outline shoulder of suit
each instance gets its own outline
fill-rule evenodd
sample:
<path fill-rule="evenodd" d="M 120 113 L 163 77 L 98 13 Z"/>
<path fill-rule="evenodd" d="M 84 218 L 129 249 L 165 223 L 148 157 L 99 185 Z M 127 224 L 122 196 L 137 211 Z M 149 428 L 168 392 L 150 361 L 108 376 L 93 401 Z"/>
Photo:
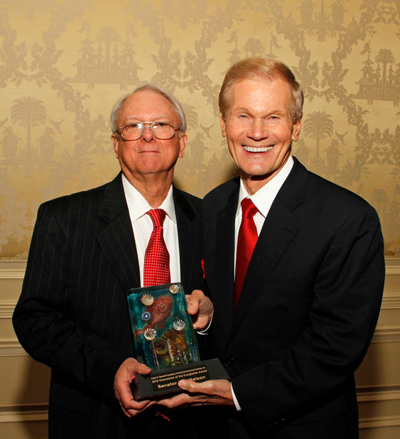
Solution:
<path fill-rule="evenodd" d="M 115 186 L 115 179 L 113 181 L 94 188 L 62 196 L 43 202 L 40 207 L 44 208 L 49 207 L 53 208 L 58 206 L 61 207 L 66 205 L 71 206 L 78 204 L 86 203 L 91 202 L 97 199 L 101 200 L 103 196 L 105 189 L 110 187 Z"/>
<path fill-rule="evenodd" d="M 217 199 L 224 198 L 228 195 L 236 191 L 239 191 L 240 185 L 240 178 L 236 177 L 225 182 L 213 189 L 204 197 L 203 202 L 212 202 Z"/>
<path fill-rule="evenodd" d="M 308 170 L 302 165 L 298 163 L 301 167 L 300 172 L 306 171 L 305 195 L 304 199 L 306 203 L 311 200 L 322 205 L 328 206 L 334 210 L 343 211 L 352 211 L 356 209 L 367 210 L 375 210 L 364 198 L 352 191 L 320 176 Z M 298 166 L 296 170 L 300 170 Z"/>
<path fill-rule="evenodd" d="M 185 199 L 191 203 L 198 205 L 200 205 L 202 201 L 202 199 L 201 198 L 189 193 L 177 188 L 174 185 L 174 193 L 176 197 Z"/>
<path fill-rule="evenodd" d="M 307 186 L 308 190 L 320 194 L 320 197 L 325 197 L 327 196 L 337 198 L 344 201 L 348 201 L 352 203 L 352 204 L 356 203 L 361 205 L 369 203 L 359 195 L 352 191 L 320 176 L 309 171 L 307 182 Z"/>
<path fill-rule="evenodd" d="M 181 190 L 174 187 L 174 196 L 175 208 L 180 208 L 188 217 L 192 219 L 200 216 L 200 211 L 202 203 L 202 199 L 198 197 Z"/>

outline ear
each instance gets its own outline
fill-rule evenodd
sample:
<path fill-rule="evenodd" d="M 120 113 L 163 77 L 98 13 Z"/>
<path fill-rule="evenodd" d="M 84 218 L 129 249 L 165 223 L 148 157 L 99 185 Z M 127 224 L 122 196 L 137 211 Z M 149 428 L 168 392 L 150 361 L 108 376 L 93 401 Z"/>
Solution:
<path fill-rule="evenodd" d="M 225 120 L 221 117 L 220 121 L 220 125 L 222 133 L 222 136 L 225 137 L 226 137 L 226 124 Z"/>
<path fill-rule="evenodd" d="M 184 133 L 180 133 L 180 137 L 179 142 L 180 146 L 179 153 L 179 158 L 181 158 L 183 157 L 187 142 L 188 138 L 186 134 Z"/>
<path fill-rule="evenodd" d="M 301 129 L 301 120 L 299 120 L 293 125 L 292 134 L 292 140 L 295 142 L 297 142 L 299 138 L 299 136 Z"/>
<path fill-rule="evenodd" d="M 119 141 L 116 134 L 112 134 L 111 139 L 112 137 L 113 143 L 113 144 L 115 155 L 118 160 L 119 156 Z"/>

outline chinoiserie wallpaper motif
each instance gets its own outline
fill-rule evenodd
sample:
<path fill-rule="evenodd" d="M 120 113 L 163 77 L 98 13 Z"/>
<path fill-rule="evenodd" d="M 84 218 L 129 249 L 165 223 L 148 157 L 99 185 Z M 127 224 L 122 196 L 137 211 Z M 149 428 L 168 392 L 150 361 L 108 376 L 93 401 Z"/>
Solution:
<path fill-rule="evenodd" d="M 306 99 L 302 133 L 292 151 L 311 170 L 363 196 L 378 210 L 383 226 L 387 256 L 400 256 L 400 109 L 400 0 L 99 0 L 0 0 L 0 259 L 24 259 L 27 254 L 38 205 L 48 199 L 99 185 L 113 178 L 119 170 L 110 139 L 109 117 L 112 107 L 119 98 L 145 81 L 159 82 L 173 91 L 183 104 L 187 115 L 189 141 L 185 156 L 177 165 L 175 182 L 180 188 L 201 196 L 235 174 L 236 170 L 220 132 L 217 97 L 225 72 L 235 61 L 250 56 L 266 56 L 281 59 L 292 68 L 303 87 Z"/>

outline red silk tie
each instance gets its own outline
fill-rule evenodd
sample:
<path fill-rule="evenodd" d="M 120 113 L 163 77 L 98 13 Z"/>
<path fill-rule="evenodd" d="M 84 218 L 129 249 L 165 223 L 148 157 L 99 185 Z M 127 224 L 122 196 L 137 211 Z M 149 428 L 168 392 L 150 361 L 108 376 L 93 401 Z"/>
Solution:
<path fill-rule="evenodd" d="M 153 230 L 145 253 L 144 268 L 144 285 L 145 287 L 170 283 L 169 253 L 168 253 L 163 236 L 163 224 L 166 214 L 165 210 L 159 209 L 152 209 L 146 213 L 151 217 L 153 224 Z"/>
<path fill-rule="evenodd" d="M 249 198 L 242 199 L 242 220 L 239 232 L 237 246 L 236 266 L 235 285 L 235 309 L 236 309 L 239 299 L 249 263 L 258 238 L 257 229 L 253 219 L 254 215 L 258 212 L 257 208 Z"/>

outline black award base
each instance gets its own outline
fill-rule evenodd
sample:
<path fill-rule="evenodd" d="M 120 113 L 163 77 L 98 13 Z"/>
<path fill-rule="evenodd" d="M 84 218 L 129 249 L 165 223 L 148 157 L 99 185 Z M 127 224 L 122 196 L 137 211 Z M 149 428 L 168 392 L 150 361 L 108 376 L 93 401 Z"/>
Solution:
<path fill-rule="evenodd" d="M 161 399 L 184 391 L 178 386 L 178 382 L 183 379 L 190 379 L 197 382 L 203 382 L 208 380 L 221 379 L 229 379 L 228 375 L 218 359 L 213 359 L 184 365 L 171 367 L 158 370 L 153 370 L 149 375 L 138 375 L 137 382 L 132 384 L 132 389 L 134 396 L 137 401 L 146 400 Z"/>

